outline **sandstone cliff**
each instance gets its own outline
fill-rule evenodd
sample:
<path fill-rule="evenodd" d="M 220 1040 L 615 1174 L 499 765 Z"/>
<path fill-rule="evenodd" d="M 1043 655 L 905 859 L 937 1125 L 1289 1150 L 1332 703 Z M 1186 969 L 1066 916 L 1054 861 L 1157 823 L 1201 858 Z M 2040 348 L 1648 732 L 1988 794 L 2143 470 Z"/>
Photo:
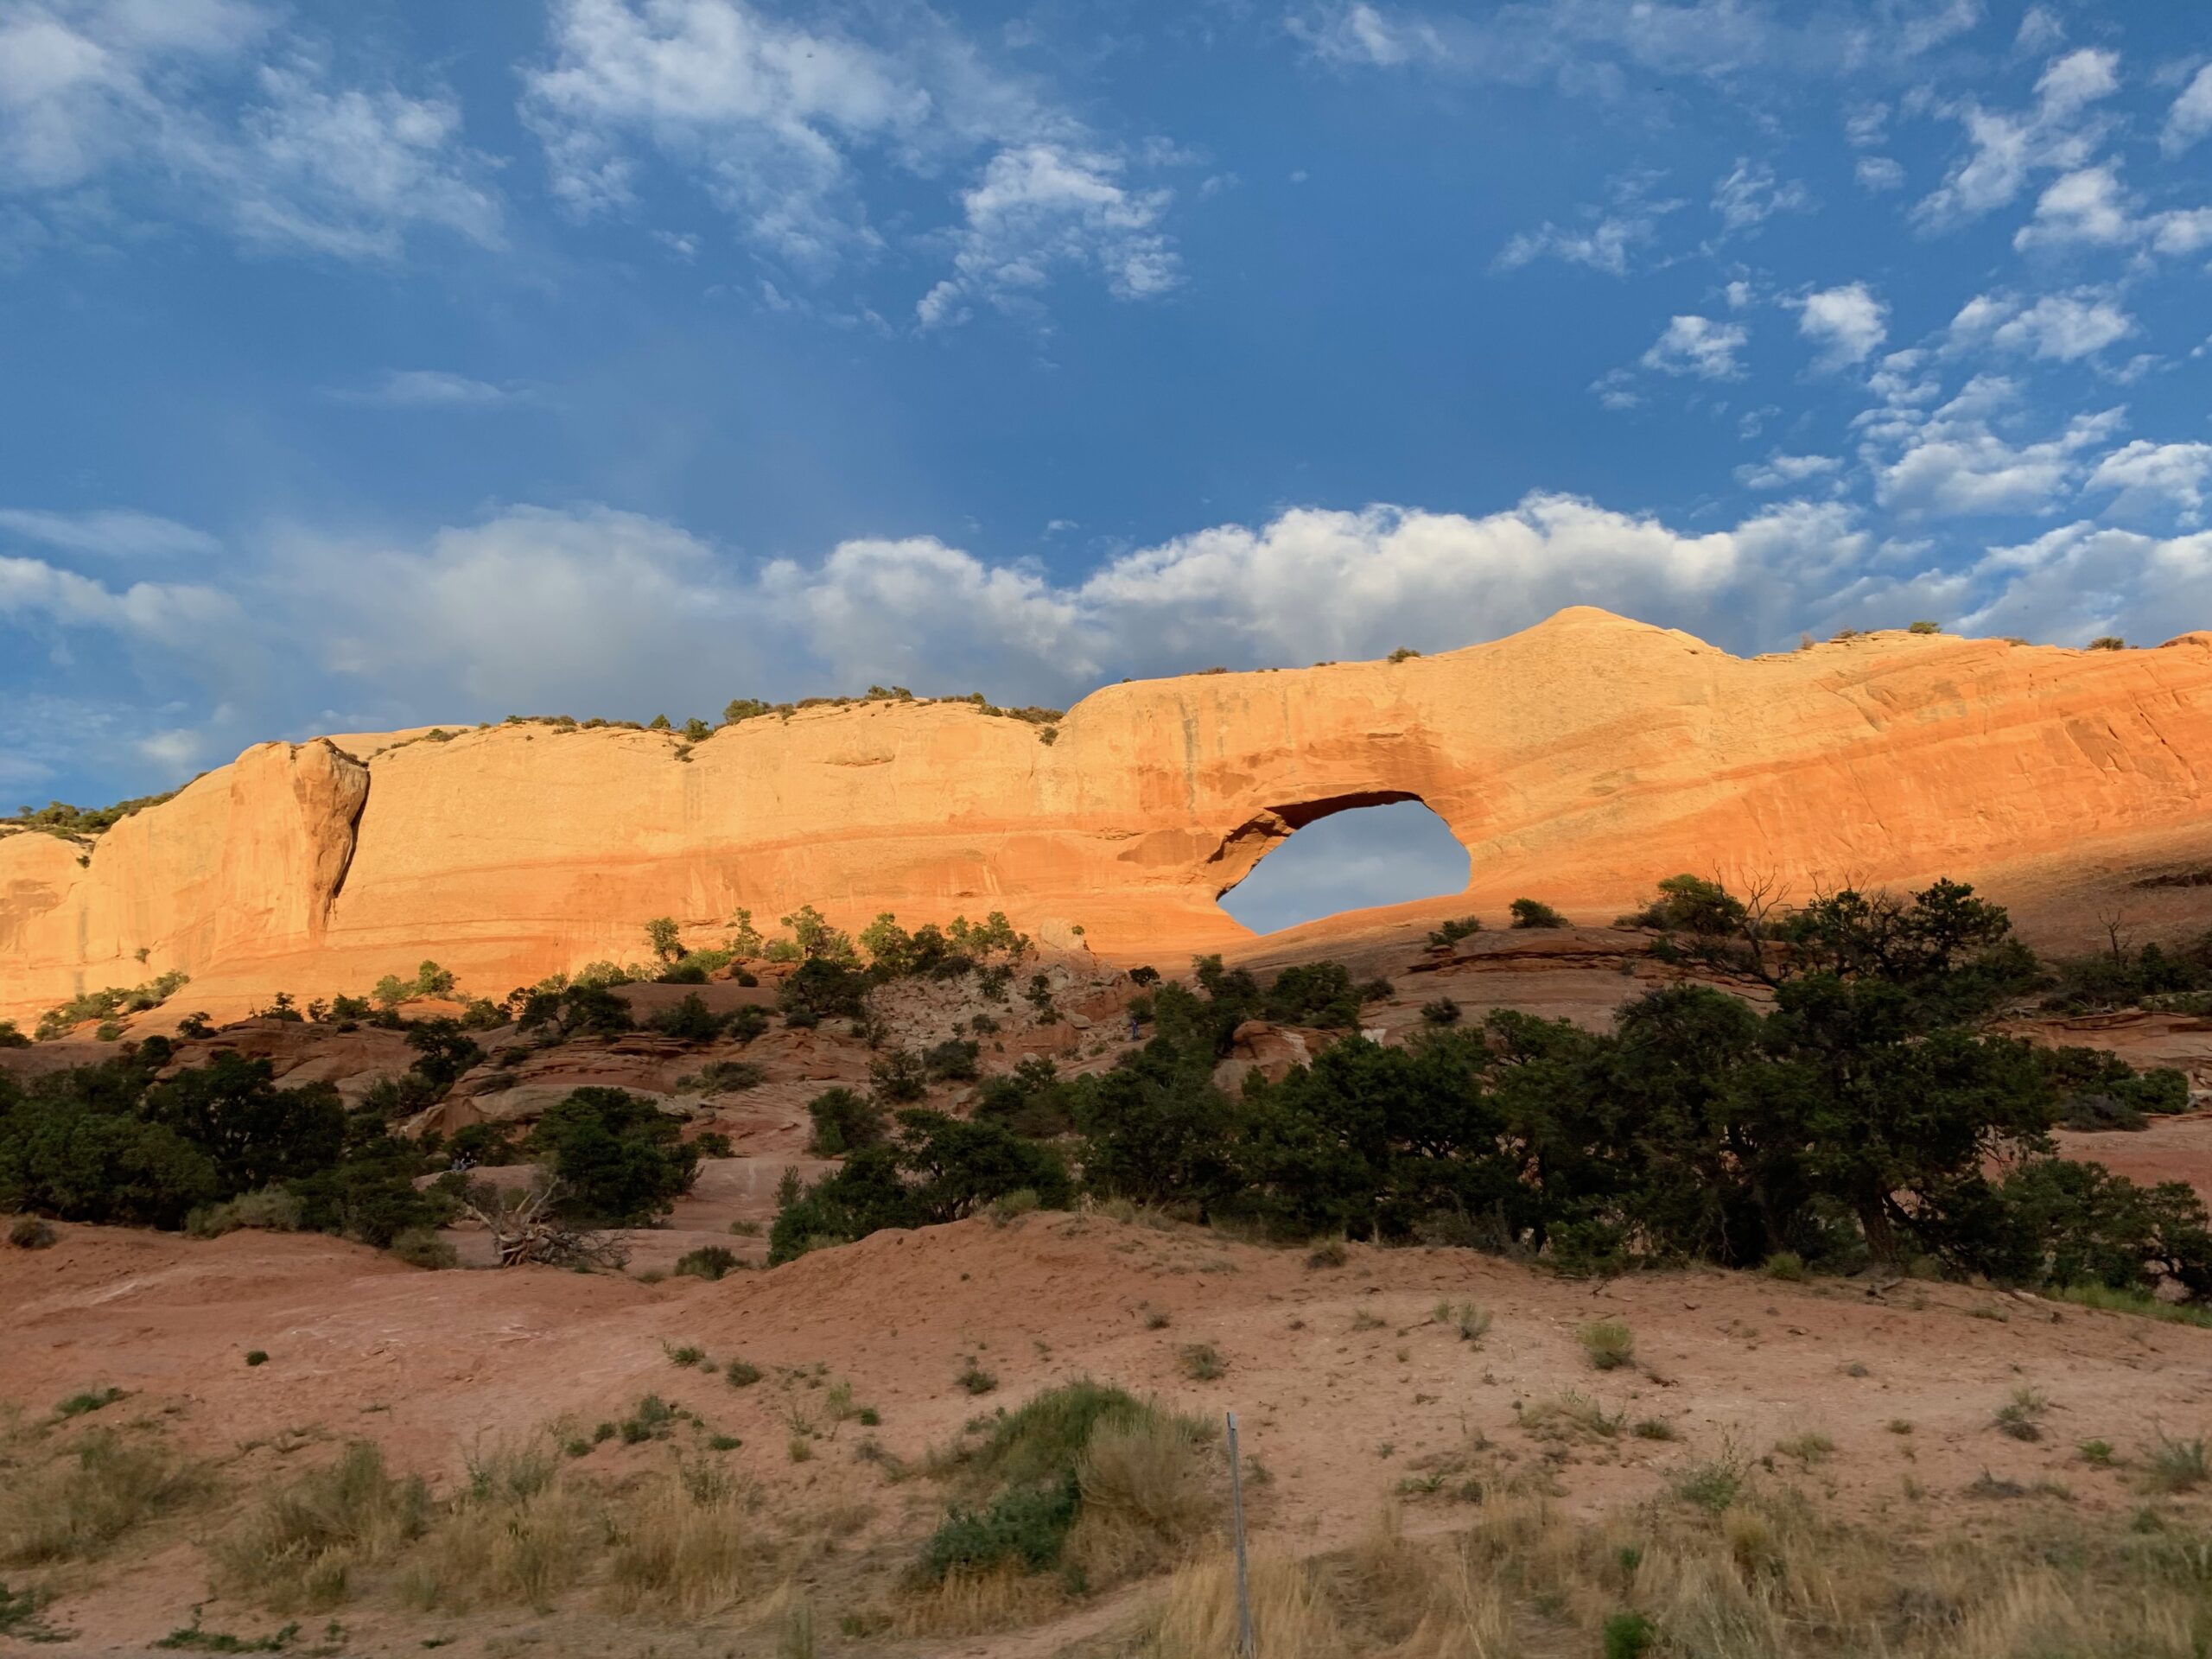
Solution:
<path fill-rule="evenodd" d="M 639 957 L 645 918 L 671 913 L 702 943 L 741 905 L 766 924 L 804 901 L 851 925 L 891 910 L 909 925 L 999 909 L 1045 940 L 1166 963 L 1250 939 L 1214 902 L 1294 828 L 1344 807 L 1418 798 L 1443 817 L 1472 855 L 1467 894 L 1434 908 L 1497 912 L 1523 893 L 1602 919 L 1681 869 L 1785 887 L 1974 878 L 2055 942 L 2080 943 L 2112 909 L 2146 932 L 2180 919 L 2212 889 L 2137 884 L 2212 863 L 2212 806 L 2200 757 L 2212 757 L 2212 634 L 2189 634 L 2159 649 L 2103 653 L 1897 632 L 1743 660 L 1686 636 L 1580 607 L 1510 638 L 1431 658 L 1160 680 L 1103 688 L 1070 711 L 1049 745 L 1034 727 L 957 703 L 876 703 L 744 721 L 689 750 L 670 734 L 511 725 L 380 747 L 372 740 L 262 745 L 81 849 L 43 834 L 0 839 L 0 1016 L 29 1016 L 74 993 L 182 969 L 195 981 L 181 1001 L 220 1014 L 277 988 L 327 996 L 433 957 L 485 995 L 601 957 Z"/>

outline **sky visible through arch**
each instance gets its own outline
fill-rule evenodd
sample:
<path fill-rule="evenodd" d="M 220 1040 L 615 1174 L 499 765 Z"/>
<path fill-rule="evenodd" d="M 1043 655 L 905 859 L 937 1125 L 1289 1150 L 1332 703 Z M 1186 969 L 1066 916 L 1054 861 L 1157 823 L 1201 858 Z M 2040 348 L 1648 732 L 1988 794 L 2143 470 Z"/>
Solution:
<path fill-rule="evenodd" d="M 1452 7 L 1373 3 L 778 6 L 741 0 L 0 0 L 0 801 L 103 800 L 168 786 L 262 738 L 531 714 L 714 715 L 732 696 L 822 695 L 878 683 L 1062 704 L 1106 679 L 1455 647 L 1591 601 L 1750 651 L 1925 616 L 1965 632 L 2148 642 L 2211 621 L 2212 17 L 2201 7 L 1944 0 L 1602 0 Z"/>

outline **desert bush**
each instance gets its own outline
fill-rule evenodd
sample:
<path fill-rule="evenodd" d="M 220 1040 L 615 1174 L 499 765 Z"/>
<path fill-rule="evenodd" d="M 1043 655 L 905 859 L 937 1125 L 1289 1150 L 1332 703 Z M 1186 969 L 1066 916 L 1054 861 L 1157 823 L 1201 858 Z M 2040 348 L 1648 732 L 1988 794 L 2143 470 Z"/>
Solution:
<path fill-rule="evenodd" d="M 1557 910 L 1547 904 L 1526 897 L 1514 899 L 1510 906 L 1513 919 L 1510 925 L 1515 929 L 1556 929 L 1568 926 L 1567 921 Z"/>
<path fill-rule="evenodd" d="M 728 1248 L 720 1246 L 702 1246 L 687 1252 L 677 1259 L 674 1270 L 677 1275 L 696 1277 L 717 1281 L 741 1264 L 739 1257 Z"/>
<path fill-rule="evenodd" d="M 1449 946 L 1482 930 L 1483 925 L 1478 917 L 1468 916 L 1446 921 L 1428 934 L 1427 942 L 1432 947 L 1440 948 Z"/>
<path fill-rule="evenodd" d="M 1456 1024 L 1461 1018 L 1462 1011 L 1459 1002 L 1447 996 L 1442 996 L 1423 1004 L 1420 1011 L 1421 1018 L 1426 1024 L 1437 1027 L 1446 1027 Z"/>
<path fill-rule="evenodd" d="M 25 1249 L 41 1249 L 52 1247 L 58 1240 L 58 1233 L 51 1223 L 39 1216 L 20 1215 L 12 1218 L 8 1227 L 7 1240 L 11 1247 Z"/>
<path fill-rule="evenodd" d="M 1094 1589 L 1155 1567 L 1204 1534 L 1217 1515 L 1218 1495 L 1204 1466 L 1209 1430 L 1194 1421 L 1171 1416 L 1116 1388 L 1080 1381 L 1039 1395 L 993 1422 L 982 1443 L 953 1460 L 955 1478 L 970 1503 L 955 1502 L 921 1552 L 913 1578 L 922 1586 L 1005 1569 L 1036 1573 L 1070 1563 Z"/>
<path fill-rule="evenodd" d="M 245 1193 L 219 1205 L 205 1206 L 190 1212 L 186 1220 L 186 1231 L 196 1238 L 215 1238 L 236 1230 L 290 1231 L 300 1230 L 304 1212 L 299 1198 L 286 1188 L 274 1187 Z"/>
<path fill-rule="evenodd" d="M 929 1078 L 923 1059 L 907 1049 L 895 1048 L 884 1052 L 870 1063 L 870 1080 L 878 1100 L 893 1103 L 910 1103 L 925 1097 Z"/>

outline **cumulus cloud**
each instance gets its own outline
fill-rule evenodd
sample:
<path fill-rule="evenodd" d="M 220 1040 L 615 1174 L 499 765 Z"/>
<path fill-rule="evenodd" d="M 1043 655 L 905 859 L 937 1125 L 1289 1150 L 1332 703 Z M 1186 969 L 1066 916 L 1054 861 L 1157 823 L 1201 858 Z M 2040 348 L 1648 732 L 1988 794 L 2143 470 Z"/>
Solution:
<path fill-rule="evenodd" d="M 1113 156 L 1039 143 L 1002 151 L 990 160 L 980 181 L 962 195 L 963 220 L 954 261 L 955 275 L 939 283 L 918 305 L 918 317 L 925 327 L 958 320 L 960 300 L 976 296 L 1005 306 L 1033 305 L 1057 267 L 1095 268 L 1116 297 L 1142 300 L 1165 293 L 1180 282 L 1179 262 L 1160 226 L 1169 199 L 1167 192 L 1132 190 L 1122 181 L 1122 164 Z"/>
<path fill-rule="evenodd" d="M 501 207 L 487 181 L 489 165 L 464 143 L 459 105 L 442 91 L 416 94 L 388 84 L 343 84 L 334 79 L 315 41 L 281 25 L 269 10 L 234 0 L 179 0 L 158 6 L 138 0 L 22 0 L 0 13 L 0 191 L 41 201 L 93 186 L 142 192 L 162 210 L 217 223 L 245 242 L 281 251 L 383 261 L 399 256 L 410 232 L 434 226 L 487 245 L 501 239 Z"/>
<path fill-rule="evenodd" d="M 2159 444 L 2138 439 L 2103 457 L 2087 480 L 2087 488 L 2115 491 L 2114 508 L 2122 512 L 2163 508 L 2172 512 L 2184 527 L 2202 522 L 2207 480 L 2212 478 L 2212 443 L 2194 441 Z"/>
<path fill-rule="evenodd" d="M 1901 188 L 1906 181 L 1903 165 L 1890 156 L 1866 156 L 1859 158 L 1855 163 L 1854 175 L 1861 187 L 1873 192 L 1885 192 Z"/>
<path fill-rule="evenodd" d="M 1926 229 L 1948 229 L 2012 202 L 2037 173 L 2069 171 L 2086 166 L 2108 127 L 2094 106 L 2119 88 L 2118 55 L 2104 49 L 2082 48 L 2051 60 L 2037 84 L 2035 101 L 2027 110 L 2014 112 L 1990 110 L 1970 99 L 1955 111 L 1967 137 L 1967 152 L 1950 168 L 1942 183 L 1917 205 L 1914 215 Z"/>
<path fill-rule="evenodd" d="M 817 277 L 884 245 L 868 210 L 868 185 L 880 170 L 923 180 L 963 173 L 971 181 L 953 193 L 960 218 L 950 232 L 955 270 L 921 297 L 917 315 L 925 327 L 957 321 L 965 298 L 1033 297 L 1056 269 L 1091 269 L 1118 298 L 1147 299 L 1174 285 L 1177 263 L 1160 226 L 1169 194 L 1126 182 L 1133 164 L 1172 164 L 1173 146 L 1130 156 L 1103 140 L 1025 79 L 997 68 L 948 21 L 918 4 L 900 8 L 875 39 L 855 32 L 863 19 L 785 21 L 741 0 L 556 0 L 549 60 L 526 73 L 524 116 L 544 144 L 556 193 L 580 213 L 634 207 L 647 156 L 696 178 L 760 249 Z"/>
<path fill-rule="evenodd" d="M 229 594 L 210 584 L 138 582 L 119 589 L 36 558 L 0 556 L 0 619 L 42 621 L 68 628 L 98 629 L 196 655 L 223 648 L 243 611 Z"/>
<path fill-rule="evenodd" d="M 12 537 L 67 552 L 124 559 L 213 555 L 220 550 L 220 542 L 205 532 L 170 519 L 132 510 L 106 509 L 73 512 L 9 507 L 0 510 L 0 541 Z"/>
<path fill-rule="evenodd" d="M 2065 174 L 2042 192 L 2031 221 L 2015 233 L 2014 245 L 2018 250 L 2076 245 L 2107 247 L 2140 246 L 2160 254 L 2187 255 L 2212 244 L 2212 208 L 2185 208 L 2143 213 L 2139 203 L 2121 184 L 2116 163 L 2104 163 Z"/>
<path fill-rule="evenodd" d="M 1820 347 L 1818 365 L 1834 370 L 1864 361 L 1886 339 L 1888 307 L 1862 282 L 1812 292 L 1797 302 L 1800 334 Z"/>
<path fill-rule="evenodd" d="M 2038 513 L 2050 511 L 2081 476 L 2083 454 L 2111 435 L 2125 415 L 2118 408 L 2075 417 L 2056 436 L 2029 443 L 2016 442 L 1999 430 L 1995 422 L 2008 416 L 2019 397 L 2017 385 L 2000 377 L 1978 376 L 1955 398 L 1924 416 L 1894 410 L 1876 432 L 1876 441 L 1891 440 L 1898 445 L 1895 457 L 1882 461 L 1874 456 L 1877 500 L 1901 512 L 1934 516 Z"/>
<path fill-rule="evenodd" d="M 1736 355 L 1748 341 L 1748 331 L 1739 324 L 1719 322 L 1693 315 L 1673 316 L 1666 330 L 1640 359 L 1644 367 L 1674 375 L 1692 375 L 1713 380 L 1739 378 L 1743 371 Z"/>
<path fill-rule="evenodd" d="M 2170 156 L 2179 155 L 2212 131 L 2212 63 L 2200 67 L 2170 108 L 2161 136 L 2162 149 Z"/>
<path fill-rule="evenodd" d="M 1955 317 L 1948 330 L 1948 349 L 1956 351 L 1986 344 L 1998 350 L 2067 363 L 2091 357 L 2136 332 L 2136 323 L 2108 291 L 2084 289 L 2039 297 L 2031 304 L 2003 293 L 1979 295 L 1967 303 Z"/>

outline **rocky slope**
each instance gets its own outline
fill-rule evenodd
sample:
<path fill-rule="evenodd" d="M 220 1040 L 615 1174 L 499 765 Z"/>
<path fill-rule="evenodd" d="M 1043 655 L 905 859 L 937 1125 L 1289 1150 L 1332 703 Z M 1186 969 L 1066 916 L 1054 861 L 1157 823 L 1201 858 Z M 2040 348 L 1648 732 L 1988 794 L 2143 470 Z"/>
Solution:
<path fill-rule="evenodd" d="M 1295 828 L 1343 808 L 1418 798 L 1444 818 L 1473 855 L 1467 893 L 1430 908 L 1497 911 L 1523 893 L 1599 920 L 1681 869 L 1802 893 L 1824 883 L 1901 883 L 1945 874 L 1981 881 L 2044 943 L 2080 945 L 2115 910 L 2145 931 L 2190 918 L 2206 893 L 2185 884 L 2212 859 L 2212 816 L 2196 756 L 2212 752 L 2212 634 L 2190 633 L 2158 650 L 2093 652 L 1892 632 L 1743 660 L 1684 635 L 1580 607 L 1516 636 L 1434 657 L 1118 684 L 1093 693 L 1050 730 L 958 702 L 875 702 L 747 719 L 691 746 L 672 734 L 519 724 L 465 731 L 446 741 L 354 739 L 261 746 L 85 847 L 42 834 L 0 838 L 0 1017 L 30 1017 L 76 992 L 188 972 L 190 1003 L 224 1016 L 277 988 L 327 996 L 433 957 L 485 995 L 599 957 L 638 956 L 643 920 L 671 913 L 702 944 L 741 906 L 766 922 L 807 901 L 848 926 L 891 910 L 909 925 L 999 909 L 1048 945 L 1160 961 L 1250 941 L 1215 901 Z"/>

